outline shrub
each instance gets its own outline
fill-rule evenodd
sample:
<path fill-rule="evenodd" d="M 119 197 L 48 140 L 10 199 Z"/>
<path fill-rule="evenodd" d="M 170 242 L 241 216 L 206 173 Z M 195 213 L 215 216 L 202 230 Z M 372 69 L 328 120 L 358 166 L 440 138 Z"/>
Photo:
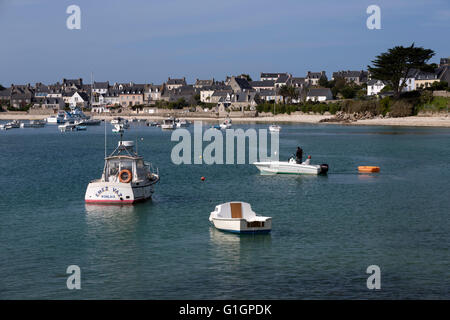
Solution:
<path fill-rule="evenodd" d="M 390 115 L 393 117 L 403 117 L 410 116 L 414 114 L 414 106 L 406 101 L 404 100 L 398 100 L 393 103 L 393 104 L 390 109 Z"/>

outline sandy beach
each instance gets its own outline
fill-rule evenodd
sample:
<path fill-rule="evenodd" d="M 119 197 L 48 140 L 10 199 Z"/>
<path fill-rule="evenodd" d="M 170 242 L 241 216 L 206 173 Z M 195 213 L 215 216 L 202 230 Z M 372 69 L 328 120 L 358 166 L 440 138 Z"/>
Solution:
<path fill-rule="evenodd" d="M 330 122 L 320 123 L 323 124 L 332 125 L 336 124 L 357 125 L 368 125 L 403 126 L 443 127 L 450 127 L 450 116 L 443 114 L 444 115 L 428 116 L 415 116 L 396 118 L 379 118 L 360 120 L 350 123 Z M 329 115 L 296 114 L 294 115 L 279 115 L 266 117 L 246 118 L 232 118 L 233 122 L 238 123 L 252 122 L 265 123 L 289 123 L 287 122 L 302 123 L 319 124 L 320 120 L 333 117 Z M 11 120 L 15 119 L 20 120 L 33 120 L 44 119 L 50 115 L 42 115 L 24 114 L 4 112 L 5 113 L 0 113 L 0 120 Z M 135 115 L 131 116 L 124 116 L 124 118 L 130 118 L 144 119 L 157 121 L 165 118 L 164 116 Z M 185 117 L 191 121 L 197 121 L 218 122 L 225 118 L 193 117 Z M 93 118 L 110 120 L 116 116 L 93 115 Z"/>

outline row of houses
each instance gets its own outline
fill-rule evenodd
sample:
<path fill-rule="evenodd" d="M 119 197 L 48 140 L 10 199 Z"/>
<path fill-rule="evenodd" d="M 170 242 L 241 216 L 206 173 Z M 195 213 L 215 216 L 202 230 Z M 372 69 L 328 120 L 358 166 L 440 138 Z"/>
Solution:
<path fill-rule="evenodd" d="M 281 89 L 285 86 L 292 87 L 296 94 L 290 97 L 290 101 L 294 103 L 302 101 L 325 101 L 333 99 L 332 90 L 319 86 L 328 78 L 325 71 L 315 72 L 308 71 L 304 77 L 296 77 L 289 73 L 261 73 L 259 80 L 252 81 L 245 75 L 227 77 L 224 81 L 218 81 L 213 78 L 204 80 L 196 79 L 195 83 L 189 85 L 185 78 L 170 78 L 162 84 L 149 84 L 97 82 L 90 84 L 84 84 L 82 79 L 62 79 L 61 83 L 46 85 L 41 83 L 22 85 L 11 84 L 8 88 L 0 91 L 0 105 L 8 104 L 14 108 L 21 108 L 28 105 L 38 108 L 60 109 L 69 106 L 73 107 L 90 108 L 97 112 L 104 112 L 117 107 L 123 108 L 146 105 L 150 106 L 155 105 L 157 101 L 173 102 L 182 99 L 190 103 L 201 102 L 224 108 L 241 109 L 247 107 L 254 109 L 257 104 L 264 102 L 279 102 L 285 99 Z M 450 84 L 450 58 L 444 58 L 434 73 L 429 73 L 418 70 L 411 70 L 407 77 L 405 91 L 410 91 L 428 87 L 435 81 L 446 81 Z M 357 85 L 367 84 L 367 95 L 377 95 L 386 86 L 385 82 L 376 79 L 372 79 L 367 71 L 362 70 L 356 71 L 345 70 L 332 73 L 331 80 L 344 79 L 346 83 L 353 83 Z"/>
<path fill-rule="evenodd" d="M 434 82 L 446 82 L 450 85 L 450 58 L 442 58 L 438 67 L 434 72 L 427 72 L 415 69 L 411 69 L 408 73 L 405 80 L 404 78 L 400 79 L 400 84 L 405 83 L 405 87 L 403 89 L 404 92 L 408 92 L 416 90 L 424 89 L 431 86 Z M 367 82 L 367 95 L 369 96 L 378 95 L 388 84 L 387 82 L 380 80 L 372 79 Z"/>

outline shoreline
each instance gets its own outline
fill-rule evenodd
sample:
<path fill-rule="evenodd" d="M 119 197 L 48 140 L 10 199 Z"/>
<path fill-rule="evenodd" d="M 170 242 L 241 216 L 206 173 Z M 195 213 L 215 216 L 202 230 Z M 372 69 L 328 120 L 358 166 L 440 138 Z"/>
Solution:
<path fill-rule="evenodd" d="M 331 115 L 322 115 L 300 114 L 287 115 L 286 114 L 266 117 L 253 117 L 231 118 L 234 123 L 302 123 L 328 125 L 344 125 L 367 126 L 401 126 L 424 127 L 441 127 L 450 128 L 450 116 L 445 114 L 433 116 L 415 116 L 396 118 L 379 118 L 360 120 L 353 122 L 320 122 L 322 119 L 331 118 Z M 20 114 L 5 112 L 0 113 L 0 120 L 39 120 L 44 119 L 53 114 L 44 115 L 42 114 Z M 140 115 L 131 115 L 121 117 L 131 119 L 133 118 L 151 120 L 161 120 L 165 118 L 164 116 Z M 184 117 L 190 121 L 194 121 L 217 122 L 222 121 L 224 117 L 219 118 L 201 117 Z M 111 120 L 119 115 L 104 115 L 100 116 L 93 114 L 92 119 L 102 119 Z"/>

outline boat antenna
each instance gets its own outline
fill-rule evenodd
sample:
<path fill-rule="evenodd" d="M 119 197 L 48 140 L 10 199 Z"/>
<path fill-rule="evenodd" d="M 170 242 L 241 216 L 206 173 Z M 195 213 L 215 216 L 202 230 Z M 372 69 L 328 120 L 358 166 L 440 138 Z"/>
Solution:
<path fill-rule="evenodd" d="M 106 121 L 106 116 L 105 114 L 104 123 L 104 147 L 105 159 L 107 156 L 107 134 L 106 125 L 107 119 Z"/>

